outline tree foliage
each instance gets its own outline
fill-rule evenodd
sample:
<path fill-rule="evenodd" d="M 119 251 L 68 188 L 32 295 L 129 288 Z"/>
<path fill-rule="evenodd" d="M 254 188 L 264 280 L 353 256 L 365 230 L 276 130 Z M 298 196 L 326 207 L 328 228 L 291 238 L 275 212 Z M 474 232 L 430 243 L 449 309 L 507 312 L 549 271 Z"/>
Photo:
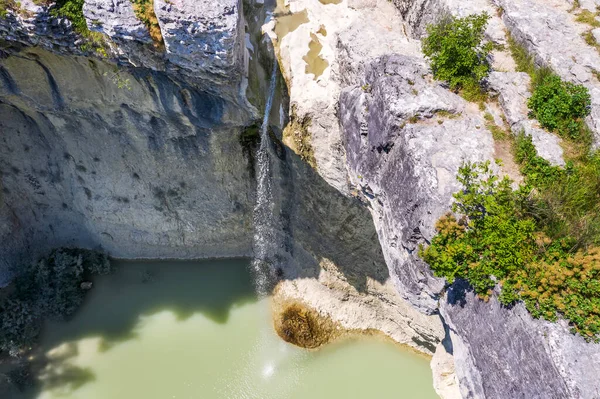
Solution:
<path fill-rule="evenodd" d="M 479 82 L 488 75 L 490 68 L 487 57 L 492 49 L 492 44 L 484 41 L 484 34 L 489 17 L 486 13 L 476 15 L 472 15 L 462 18 L 456 18 L 452 16 L 446 16 L 439 23 L 427 26 L 427 35 L 422 44 L 423 52 L 430 62 L 435 79 L 447 81 L 452 89 L 464 88 L 471 89 L 475 86 L 479 88 Z"/>
<path fill-rule="evenodd" d="M 511 188 L 512 182 L 506 177 L 500 180 L 492 171 L 488 163 L 478 164 L 466 164 L 459 170 L 459 180 L 464 188 L 455 195 L 453 211 L 440 219 L 436 225 L 437 233 L 429 247 L 420 249 L 420 255 L 430 265 L 437 276 L 446 277 L 450 283 L 456 278 L 463 278 L 469 281 L 478 295 L 487 301 L 496 285 L 500 286 L 499 301 L 508 306 L 521 299 L 532 316 L 554 321 L 560 316 L 569 320 L 574 331 L 596 342 L 600 337 L 600 260 L 598 208 L 600 164 L 586 163 L 559 168 L 551 166 L 537 156 L 530 139 L 520 136 L 517 151 L 526 180 L 516 191 Z M 573 193 L 568 192 L 580 182 L 593 176 L 592 181 Z"/>

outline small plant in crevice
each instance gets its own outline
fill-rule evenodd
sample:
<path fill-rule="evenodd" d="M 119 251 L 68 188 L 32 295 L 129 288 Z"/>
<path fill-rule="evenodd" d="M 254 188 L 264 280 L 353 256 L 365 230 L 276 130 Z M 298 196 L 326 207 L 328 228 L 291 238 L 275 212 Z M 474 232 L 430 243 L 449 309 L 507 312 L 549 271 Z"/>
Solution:
<path fill-rule="evenodd" d="M 104 37 L 101 33 L 92 31 L 89 30 L 83 11 L 84 0 L 57 0 L 55 5 L 50 9 L 50 14 L 55 17 L 62 17 L 68 19 L 71 23 L 74 31 L 81 35 L 86 41 L 80 45 L 81 51 L 88 52 L 94 52 L 101 56 L 106 57 L 107 53 L 105 49 L 106 45 Z"/>
<path fill-rule="evenodd" d="M 487 13 L 471 15 L 463 18 L 456 18 L 452 16 L 446 16 L 440 22 L 427 26 L 427 37 L 423 39 L 423 53 L 429 60 L 435 79 L 447 81 L 451 89 L 460 91 L 468 101 L 480 101 L 485 99 L 485 92 L 480 83 L 489 73 L 491 68 L 488 61 L 488 56 L 493 48 L 493 44 L 484 40 L 484 34 L 489 18 Z"/>
<path fill-rule="evenodd" d="M 107 72 L 103 72 L 103 76 L 107 77 L 120 89 L 124 89 L 131 90 L 131 83 L 129 78 L 124 78 L 120 73 L 119 69 L 115 66 L 112 72 L 111 73 Z"/>
<path fill-rule="evenodd" d="M 507 132 L 502 128 L 496 124 L 494 117 L 487 111 L 484 115 L 485 125 L 487 129 L 491 132 L 494 139 L 497 140 L 505 140 L 508 136 Z"/>
<path fill-rule="evenodd" d="M 0 352 L 7 352 L 14 356 L 18 356 L 22 352 L 34 344 L 39 334 L 42 322 L 46 319 L 63 319 L 72 315 L 81 304 L 85 295 L 87 285 L 83 283 L 94 275 L 108 274 L 111 270 L 111 265 L 106 255 L 98 252 L 80 249 L 69 249 L 63 248 L 52 251 L 50 255 L 30 265 L 18 270 L 19 274 L 9 287 L 2 289 L 4 295 L 0 307 Z"/>
<path fill-rule="evenodd" d="M 163 44 L 163 40 L 162 33 L 159 26 L 158 19 L 154 11 L 154 0 L 131 0 L 136 17 L 141 21 L 142 21 L 147 28 L 151 37 L 155 44 L 159 46 Z"/>
<path fill-rule="evenodd" d="M 8 11 L 15 11 L 19 9 L 20 7 L 20 2 L 18 2 L 14 0 L 0 0 L 0 18 L 4 18 L 8 15 Z"/>

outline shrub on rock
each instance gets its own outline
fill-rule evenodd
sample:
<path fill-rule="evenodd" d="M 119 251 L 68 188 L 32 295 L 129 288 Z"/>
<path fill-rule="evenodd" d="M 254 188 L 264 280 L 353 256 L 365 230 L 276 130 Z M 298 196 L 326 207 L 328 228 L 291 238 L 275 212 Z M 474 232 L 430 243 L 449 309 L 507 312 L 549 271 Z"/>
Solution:
<path fill-rule="evenodd" d="M 588 89 L 582 85 L 576 85 L 572 83 L 563 81 L 559 76 L 552 74 L 544 78 L 535 88 L 531 97 L 528 102 L 528 105 L 531 110 L 531 115 L 537 119 L 543 127 L 551 131 L 556 131 L 562 136 L 573 139 L 578 139 L 582 138 L 584 126 L 583 119 L 590 113 L 591 99 Z"/>
<path fill-rule="evenodd" d="M 422 47 L 424 55 L 428 58 L 435 78 L 441 80 L 447 81 L 452 89 L 464 89 L 470 92 L 479 89 L 481 80 L 487 76 L 490 70 L 490 66 L 487 57 L 493 47 L 491 43 L 484 41 L 484 34 L 489 17 L 486 13 L 459 18 L 448 16 L 436 24 L 428 25 L 427 30 L 427 37 L 423 40 Z"/>

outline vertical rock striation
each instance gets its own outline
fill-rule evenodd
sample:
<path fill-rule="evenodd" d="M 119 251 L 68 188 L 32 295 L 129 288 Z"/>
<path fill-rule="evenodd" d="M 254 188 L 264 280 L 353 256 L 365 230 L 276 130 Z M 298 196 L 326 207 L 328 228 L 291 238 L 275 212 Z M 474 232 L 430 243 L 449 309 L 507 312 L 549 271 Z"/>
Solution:
<path fill-rule="evenodd" d="M 459 97 L 423 77 L 426 67 L 422 60 L 400 55 L 393 55 L 378 58 L 365 67 L 365 74 L 360 80 L 365 83 L 344 89 L 340 97 L 340 118 L 351 178 L 370 205 L 386 261 L 400 293 L 415 306 L 428 313 L 436 312 L 438 295 L 444 282 L 433 277 L 429 267 L 417 255 L 419 245 L 428 242 L 434 234 L 435 221 L 449 210 L 452 195 L 458 188 L 455 176 L 462 162 L 488 160 L 492 158 L 493 144 L 490 133 L 483 127 L 483 120 L 476 114 L 469 114 L 466 103 Z M 433 117 L 440 111 L 462 117 L 445 120 L 440 124 Z"/>

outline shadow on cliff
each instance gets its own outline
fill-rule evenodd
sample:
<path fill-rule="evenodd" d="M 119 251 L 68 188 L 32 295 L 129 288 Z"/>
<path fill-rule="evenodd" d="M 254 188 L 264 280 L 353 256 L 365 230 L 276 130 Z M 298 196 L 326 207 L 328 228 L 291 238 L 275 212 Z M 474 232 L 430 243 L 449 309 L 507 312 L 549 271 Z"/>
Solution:
<path fill-rule="evenodd" d="M 3 374 L 0 368 L 0 378 L 4 374 L 12 381 L 12 390 L 23 389 L 20 393 L 2 394 L 3 381 L 0 380 L 0 397 L 24 399 L 37 398 L 44 391 L 58 392 L 67 397 L 80 387 L 97 379 L 92 370 L 78 365 L 77 359 L 81 351 L 90 351 L 87 345 L 95 339 L 99 340 L 97 352 L 105 352 L 124 342 L 139 339 L 144 323 L 155 317 L 153 324 L 165 322 L 162 316 L 166 316 L 171 324 L 185 321 L 191 317 L 201 315 L 215 323 L 222 324 L 227 322 L 232 308 L 256 301 L 248 260 L 221 260 L 202 262 L 182 262 L 172 261 L 150 262 L 115 262 L 117 269 L 115 273 L 95 279 L 93 288 L 88 295 L 81 310 L 69 321 L 48 323 L 44 329 L 43 338 L 34 361 Z"/>
<path fill-rule="evenodd" d="M 312 167 L 299 156 L 276 140 L 273 141 L 280 162 L 281 174 L 280 187 L 282 195 L 280 212 L 284 221 L 284 231 L 287 238 L 285 245 L 298 267 L 283 270 L 283 278 L 289 279 L 302 278 L 318 278 L 322 268 L 322 262 L 333 263 L 337 271 L 342 274 L 344 279 L 359 292 L 366 292 L 368 278 L 383 284 L 390 277 L 371 216 L 367 206 L 354 197 L 344 195 L 325 181 Z"/>

